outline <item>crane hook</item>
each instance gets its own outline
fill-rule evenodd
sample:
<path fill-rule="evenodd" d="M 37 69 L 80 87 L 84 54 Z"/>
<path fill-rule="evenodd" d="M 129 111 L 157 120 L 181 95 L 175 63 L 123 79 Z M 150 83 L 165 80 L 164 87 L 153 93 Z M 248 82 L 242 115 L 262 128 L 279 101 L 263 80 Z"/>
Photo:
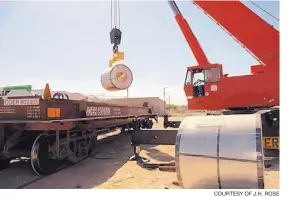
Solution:
<path fill-rule="evenodd" d="M 114 44 L 113 49 L 113 51 L 117 52 L 118 50 L 118 45 L 120 45 L 121 41 L 122 34 L 121 30 L 115 27 L 110 31 L 110 38 L 111 44 Z"/>
<path fill-rule="evenodd" d="M 113 43 L 113 57 L 109 62 L 109 67 L 112 67 L 113 63 L 117 62 L 124 59 L 124 53 L 119 51 L 118 48 L 119 44 L 120 46 L 122 35 L 122 33 L 120 29 L 120 9 L 119 0 L 113 0 L 111 1 L 111 29 L 112 28 L 110 32 L 110 41 L 112 45 Z M 112 15 L 113 15 L 112 11 L 114 11 L 114 26 L 112 26 Z M 113 3 L 115 4 L 113 5 L 112 5 Z M 117 22 L 118 20 L 118 24 Z"/>

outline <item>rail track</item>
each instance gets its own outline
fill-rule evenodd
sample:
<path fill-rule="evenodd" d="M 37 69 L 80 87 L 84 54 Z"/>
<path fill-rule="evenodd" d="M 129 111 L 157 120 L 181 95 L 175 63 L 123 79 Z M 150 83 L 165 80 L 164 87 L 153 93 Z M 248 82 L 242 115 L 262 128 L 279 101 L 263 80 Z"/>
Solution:
<path fill-rule="evenodd" d="M 22 189 L 29 185 L 30 185 L 49 176 L 65 169 L 68 168 L 73 165 L 78 164 L 76 163 L 74 164 L 70 164 L 66 166 L 62 167 L 59 169 L 58 169 L 53 173 L 49 175 L 44 176 L 40 176 L 40 177 L 36 179 L 26 183 L 15 188 L 16 189 Z"/>
<path fill-rule="evenodd" d="M 30 172 L 28 174 L 29 180 L 24 182 L 24 183 L 17 184 L 12 188 L 10 189 L 25 189 L 26 187 L 31 185 L 41 180 L 51 176 L 65 170 L 77 165 L 82 162 L 90 158 L 95 159 L 111 159 L 113 158 L 103 157 L 95 157 L 97 154 L 105 152 L 110 149 L 108 145 L 110 145 L 115 147 L 118 146 L 114 144 L 118 138 L 121 139 L 120 136 L 124 138 L 127 137 L 129 138 L 129 134 L 125 132 L 123 132 L 119 130 L 114 130 L 116 131 L 106 133 L 98 136 L 99 139 L 96 142 L 96 147 L 89 156 L 80 161 L 79 161 L 75 163 L 65 164 L 61 166 L 54 172 L 48 175 L 42 175 L 36 176 L 30 168 Z M 28 171 L 29 159 L 21 159 L 19 163 L 15 162 L 16 168 L 20 167 L 21 162 L 26 164 L 25 168 L 26 167 Z M 9 168 L 8 169 L 4 169 L 0 171 L 0 173 L 5 174 L 5 171 L 9 171 L 11 172 L 7 172 L 7 176 L 10 176 L 10 174 L 15 174 L 18 172 L 14 173 L 10 171 L 13 170 L 13 169 Z M 5 177 L 6 176 L 4 176 L 0 178 L 4 181 Z M 2 189 L 6 188 L 0 185 L 0 186 L 1 190 Z M 15 182 L 21 178 L 16 177 L 16 181 Z M 22 172 L 25 170 L 19 170 Z M 37 176 L 34 178 L 32 177 Z"/>
<path fill-rule="evenodd" d="M 82 160 L 77 162 L 78 163 L 66 164 L 65 164 L 61 166 L 54 172 L 48 175 L 39 175 L 35 178 L 33 178 L 33 180 L 28 181 L 20 185 L 18 185 L 12 189 L 23 189 L 28 186 L 36 182 L 46 178 L 47 177 L 48 177 L 57 173 L 63 170 L 70 168 L 70 167 L 75 165 L 93 156 L 88 156 L 88 157 Z M 2 169 L 4 170 L 0 170 L 0 172 L 2 172 L 10 170 L 11 169 Z M 0 189 L 7 189 L 5 188 L 0 185 Z M 25 162 L 29 163 L 30 162 L 29 159 Z M 30 175 L 33 176 L 33 174 Z M 10 174 L 9 172 L 8 174 Z"/>

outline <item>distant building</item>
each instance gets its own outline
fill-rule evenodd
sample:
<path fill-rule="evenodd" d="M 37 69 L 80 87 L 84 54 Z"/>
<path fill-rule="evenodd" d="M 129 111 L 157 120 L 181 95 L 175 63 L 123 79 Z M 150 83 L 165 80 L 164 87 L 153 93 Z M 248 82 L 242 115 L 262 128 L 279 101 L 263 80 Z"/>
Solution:
<path fill-rule="evenodd" d="M 158 97 L 141 97 L 137 98 L 126 98 L 112 99 L 105 101 L 104 102 L 112 104 L 124 105 L 128 106 L 132 106 L 149 107 L 152 109 L 153 113 L 157 113 L 159 116 L 163 116 L 164 114 L 164 101 Z"/>

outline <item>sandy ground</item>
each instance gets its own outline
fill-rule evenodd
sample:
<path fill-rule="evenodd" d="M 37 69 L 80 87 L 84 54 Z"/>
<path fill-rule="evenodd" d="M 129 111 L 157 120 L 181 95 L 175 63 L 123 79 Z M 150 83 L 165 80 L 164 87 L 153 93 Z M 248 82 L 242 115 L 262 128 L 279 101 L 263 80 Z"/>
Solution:
<path fill-rule="evenodd" d="M 94 156 L 66 169 L 51 175 L 33 183 L 23 188 L 31 189 L 38 188 L 67 189 L 80 188 L 87 189 L 91 188 L 100 189 L 138 189 L 142 188 L 157 189 L 176 189 L 179 187 L 172 182 L 177 182 L 176 172 L 167 172 L 156 170 L 148 170 L 141 167 L 134 161 L 128 161 L 133 154 L 133 150 L 130 144 L 130 136 L 126 133 L 120 133 L 118 132 L 104 136 L 97 143 L 97 151 Z M 38 178 L 31 170 L 28 162 L 15 163 L 8 169 L 0 171 L 0 188 L 16 188 L 24 184 L 32 181 Z M 165 162 L 169 163 L 174 161 L 174 146 L 143 146 L 140 155 L 149 158 L 153 164 L 155 162 L 161 163 Z M 278 161 L 270 161 L 274 165 L 265 172 L 266 177 L 265 184 L 266 188 L 279 189 L 279 166 Z M 161 127 L 162 123 L 160 120 L 160 125 L 155 125 L 155 129 Z"/>

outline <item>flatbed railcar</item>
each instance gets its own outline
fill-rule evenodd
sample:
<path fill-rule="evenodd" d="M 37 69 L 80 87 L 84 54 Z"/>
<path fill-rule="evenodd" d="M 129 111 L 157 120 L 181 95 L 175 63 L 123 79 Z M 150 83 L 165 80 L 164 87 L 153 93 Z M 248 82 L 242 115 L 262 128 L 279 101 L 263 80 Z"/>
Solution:
<path fill-rule="evenodd" d="M 0 169 L 8 168 L 11 159 L 22 157 L 30 157 L 31 166 L 35 173 L 39 175 L 46 175 L 55 172 L 59 167 L 65 163 L 75 163 L 88 157 L 95 146 L 98 134 L 110 132 L 118 128 L 123 130 L 132 127 L 132 118 L 139 117 L 143 120 L 142 127 L 151 129 L 153 124 L 152 119 L 157 120 L 157 114 L 153 114 L 150 108 L 144 107 L 135 107 L 116 105 L 99 102 L 80 101 L 70 100 L 66 94 L 62 93 L 55 93 L 52 98 L 46 100 L 39 96 L 13 97 L 0 98 Z"/>

